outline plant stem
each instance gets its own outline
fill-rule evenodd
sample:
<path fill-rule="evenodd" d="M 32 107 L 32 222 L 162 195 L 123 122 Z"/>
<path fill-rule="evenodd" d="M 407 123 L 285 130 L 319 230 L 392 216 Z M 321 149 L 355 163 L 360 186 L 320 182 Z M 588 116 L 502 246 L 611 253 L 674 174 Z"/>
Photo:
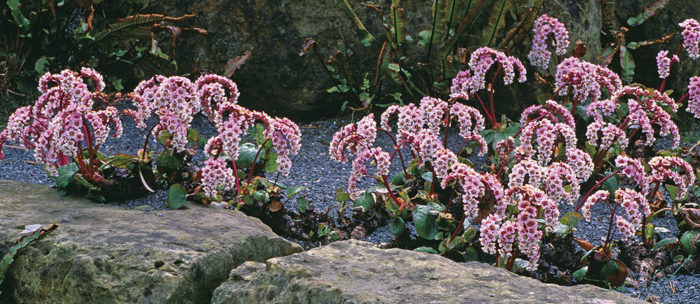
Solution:
<path fill-rule="evenodd" d="M 581 206 L 594 190 L 596 189 L 604 182 L 608 179 L 616 175 L 620 170 L 619 168 L 609 175 L 605 177 L 594 185 L 586 194 L 581 200 L 577 206 L 576 205 L 575 211 L 579 210 Z"/>
<path fill-rule="evenodd" d="M 464 212 L 463 211 L 462 216 L 460 222 L 457 227 L 451 235 L 449 239 L 450 242 L 454 239 L 460 230 L 462 230 L 464 223 L 464 222 L 466 219 L 466 213 Z"/>
<path fill-rule="evenodd" d="M 389 137 L 392 141 L 394 145 L 394 152 L 392 152 L 392 158 L 390 159 L 393 159 L 393 153 L 398 152 L 399 158 L 406 178 L 410 178 L 411 176 L 407 171 L 402 155 L 400 148 L 392 134 L 386 130 L 382 128 L 378 128 L 376 129 L 384 133 L 389 136 Z"/>
<path fill-rule="evenodd" d="M 159 125 L 159 123 L 157 123 L 153 125 L 146 134 L 146 136 L 143 147 L 143 154 L 142 161 L 144 162 L 146 161 L 147 151 L 147 146 L 149 138 L 155 127 Z"/>
<path fill-rule="evenodd" d="M 264 148 L 265 144 L 270 140 L 270 138 L 266 138 L 261 145 L 256 154 L 252 162 L 252 164 L 248 175 L 247 182 L 249 185 L 251 182 L 253 173 L 256 163 L 258 157 L 260 153 Z"/>
<path fill-rule="evenodd" d="M 619 204 L 615 204 L 615 206 L 612 210 L 610 216 L 609 225 L 605 242 L 603 246 L 603 248 L 606 252 L 607 254 L 609 251 L 609 245 L 612 229 L 614 214 Z"/>

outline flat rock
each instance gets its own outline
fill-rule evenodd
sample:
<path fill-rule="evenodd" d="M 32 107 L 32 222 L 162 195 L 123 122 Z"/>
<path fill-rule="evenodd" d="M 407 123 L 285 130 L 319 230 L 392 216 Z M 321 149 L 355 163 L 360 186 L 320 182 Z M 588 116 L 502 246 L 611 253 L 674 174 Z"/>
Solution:
<path fill-rule="evenodd" d="M 44 238 L 21 251 L 7 273 L 0 298 L 0 303 L 209 303 L 213 290 L 227 278 L 231 270 L 245 261 L 264 261 L 272 257 L 287 255 L 302 251 L 301 247 L 277 236 L 259 220 L 237 212 L 194 205 L 185 210 L 164 210 L 147 212 L 94 203 L 82 198 L 61 196 L 55 190 L 45 186 L 11 181 L 0 181 L 0 254 L 4 254 L 7 249 L 20 235 L 27 225 L 58 223 L 58 228 Z"/>
<path fill-rule="evenodd" d="M 567 287 L 544 283 L 478 262 L 458 263 L 433 254 L 397 249 L 380 250 L 370 243 L 348 240 L 289 256 L 270 259 L 266 263 L 247 262 L 232 271 L 229 280 L 214 291 L 212 303 L 512 303 L 646 303 L 622 294 L 590 285 L 580 285 Z"/>

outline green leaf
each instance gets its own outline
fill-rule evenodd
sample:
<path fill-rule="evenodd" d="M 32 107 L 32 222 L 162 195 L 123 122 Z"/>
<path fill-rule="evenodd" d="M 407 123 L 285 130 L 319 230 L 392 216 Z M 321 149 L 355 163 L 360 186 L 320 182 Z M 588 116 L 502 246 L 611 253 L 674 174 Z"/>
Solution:
<path fill-rule="evenodd" d="M 612 274 L 616 273 L 618 271 L 619 267 L 618 263 L 614 260 L 610 260 L 603 266 L 600 272 L 602 276 L 603 277 L 607 277 Z"/>
<path fill-rule="evenodd" d="M 398 218 L 394 218 L 390 227 L 390 231 L 393 235 L 398 236 L 402 235 L 405 231 L 405 221 L 400 217 L 396 217 Z"/>
<path fill-rule="evenodd" d="M 567 226 L 573 227 L 577 227 L 579 221 L 584 218 L 583 217 L 580 213 L 576 212 L 569 212 L 560 218 L 560 223 Z"/>
<path fill-rule="evenodd" d="M 296 202 L 297 204 L 297 208 L 300 213 L 305 213 L 310 204 L 308 200 L 304 197 L 303 196 L 298 198 L 297 198 Z"/>
<path fill-rule="evenodd" d="M 676 186 L 667 184 L 666 183 L 665 187 L 672 199 L 678 199 L 678 196 L 680 192 L 680 188 Z"/>
<path fill-rule="evenodd" d="M 180 184 L 172 184 L 169 189 L 167 199 L 168 207 L 171 209 L 176 210 L 181 208 L 185 205 L 186 201 L 187 194 L 185 188 Z"/>
<path fill-rule="evenodd" d="M 266 160 L 265 159 L 264 170 L 267 172 L 271 173 L 276 172 L 279 166 L 278 161 L 277 163 L 278 154 L 270 152 Z"/>
<path fill-rule="evenodd" d="M 473 247 L 468 247 L 465 251 L 463 255 L 465 262 L 474 261 L 479 261 L 479 256 L 477 250 Z"/>
<path fill-rule="evenodd" d="M 431 247 L 423 246 L 421 247 L 420 247 L 413 249 L 414 251 L 423 252 L 434 254 L 438 254 L 439 252 Z"/>
<path fill-rule="evenodd" d="M 100 171 L 101 170 L 108 165 L 118 168 L 123 169 L 127 169 L 129 164 L 130 164 L 134 161 L 138 161 L 138 157 L 131 155 L 121 153 L 116 155 L 115 155 L 106 159 L 105 163 L 100 167 Z"/>
<path fill-rule="evenodd" d="M 186 137 L 188 141 L 194 143 L 198 143 L 200 140 L 200 136 L 198 131 L 193 128 L 187 128 L 187 135 Z"/>
<path fill-rule="evenodd" d="M 700 232 L 699 230 L 691 230 L 684 232 L 682 236 L 681 237 L 680 242 L 685 253 L 688 254 L 694 254 L 697 250 L 698 249 L 697 245 L 698 236 Z"/>
<path fill-rule="evenodd" d="M 355 25 L 357 34 L 361 37 L 360 42 L 366 47 L 370 46 L 375 39 L 372 35 L 366 28 L 358 16 L 354 11 L 348 0 L 337 1 L 339 5 L 344 8 L 347 17 L 353 21 Z"/>
<path fill-rule="evenodd" d="M 166 168 L 166 169 L 174 171 L 179 170 L 180 166 L 180 160 L 179 160 L 174 156 L 168 153 L 163 153 L 157 158 L 155 162 L 156 166 Z"/>
<path fill-rule="evenodd" d="M 38 75 L 43 75 L 45 72 L 46 74 L 48 63 L 49 65 L 48 57 L 44 56 L 42 56 L 37 60 L 35 64 L 35 68 L 34 68 Z"/>
<path fill-rule="evenodd" d="M 394 185 L 400 186 L 405 184 L 404 179 L 403 173 L 399 173 L 393 176 L 390 182 L 390 183 Z"/>
<path fill-rule="evenodd" d="M 344 202 L 350 199 L 350 195 L 346 190 L 342 188 L 338 188 L 336 191 L 336 198 L 338 202 Z"/>
<path fill-rule="evenodd" d="M 236 160 L 236 165 L 240 168 L 249 168 L 253 165 L 253 161 L 258 152 L 258 147 L 251 143 L 245 143 L 239 146 L 239 154 Z"/>
<path fill-rule="evenodd" d="M 609 191 L 610 195 L 614 197 L 614 193 L 619 187 L 618 180 L 618 176 L 613 176 L 615 177 L 608 178 L 601 186 L 602 189 Z"/>
<path fill-rule="evenodd" d="M 375 206 L 375 199 L 373 194 L 367 191 L 364 191 L 354 202 L 355 209 L 356 208 L 361 208 L 365 211 L 367 211 L 372 210 Z"/>
<path fill-rule="evenodd" d="M 634 77 L 635 63 L 631 55 L 626 46 L 622 45 L 620 47 L 620 63 L 622 70 L 622 79 L 628 83 L 633 81 Z"/>
<path fill-rule="evenodd" d="M 269 201 L 269 194 L 265 191 L 263 190 L 259 190 L 253 193 L 253 197 L 255 200 L 255 201 L 264 203 Z"/>
<path fill-rule="evenodd" d="M 488 22 L 485 26 L 482 32 L 481 39 L 479 45 L 484 46 L 491 46 L 492 43 L 494 43 L 498 34 L 505 26 L 506 17 L 507 13 L 510 9 L 511 1 L 505 0 L 501 0 L 495 3 L 494 3 L 490 12 Z"/>
<path fill-rule="evenodd" d="M 438 240 L 439 230 L 435 222 L 437 218 L 437 211 L 430 208 L 422 205 L 417 205 L 413 211 L 413 221 L 416 227 L 416 230 L 421 237 L 427 240 Z"/>
<path fill-rule="evenodd" d="M 65 189 L 74 181 L 74 176 L 79 170 L 78 166 L 74 162 L 69 164 L 65 165 L 58 168 L 58 177 L 56 177 L 56 183 L 59 190 Z"/>
<path fill-rule="evenodd" d="M 78 182 L 76 183 L 91 191 L 99 191 L 100 189 L 96 186 L 92 184 L 80 174 L 75 174 L 74 177 L 74 181 Z"/>
<path fill-rule="evenodd" d="M 650 6 L 646 7 L 642 13 L 636 16 L 628 18 L 627 21 L 628 25 L 633 26 L 638 26 L 642 24 L 647 20 L 657 14 L 659 10 L 663 9 L 668 3 L 668 0 L 660 0 L 651 4 Z"/>
<path fill-rule="evenodd" d="M 578 281 L 576 282 L 582 282 L 584 281 L 587 274 L 588 266 L 584 267 L 583 267 L 577 270 L 573 273 L 573 277 Z"/>
<path fill-rule="evenodd" d="M 475 238 L 477 234 L 477 231 L 475 227 L 471 227 L 465 231 L 462 236 L 465 240 L 465 241 L 469 241 Z"/>
<path fill-rule="evenodd" d="M 652 252 L 658 251 L 665 247 L 670 246 L 673 244 L 677 243 L 679 241 L 678 238 L 674 237 L 670 237 L 672 238 L 666 238 L 661 240 L 656 243 L 652 249 Z"/>
<path fill-rule="evenodd" d="M 161 145 L 166 146 L 167 141 L 173 137 L 173 135 L 166 130 L 163 130 L 159 133 L 158 138 L 158 139 L 161 144 Z"/>
<path fill-rule="evenodd" d="M 428 182 L 432 182 L 433 180 L 433 173 L 431 172 L 424 172 L 421 176 L 423 180 L 427 181 Z"/>
<path fill-rule="evenodd" d="M 287 198 L 290 199 L 294 197 L 303 191 L 307 190 L 308 189 L 304 186 L 293 186 L 289 188 L 288 187 L 286 194 L 287 194 Z"/>

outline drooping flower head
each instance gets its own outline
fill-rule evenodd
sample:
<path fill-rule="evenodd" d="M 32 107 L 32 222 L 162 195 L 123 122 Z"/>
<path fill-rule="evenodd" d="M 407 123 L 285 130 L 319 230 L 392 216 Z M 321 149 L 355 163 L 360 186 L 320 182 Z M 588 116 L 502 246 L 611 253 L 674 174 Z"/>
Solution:
<path fill-rule="evenodd" d="M 39 80 L 38 90 L 42 93 L 32 106 L 20 107 L 9 117 L 7 128 L 0 133 L 0 159 L 4 158 L 1 149 L 7 140 L 18 141 L 26 148 L 34 151 L 34 156 L 37 161 L 45 166 L 50 175 L 56 176 L 58 167 L 69 163 L 71 159 L 77 156 L 80 148 L 95 147 L 103 144 L 109 135 L 112 126 L 114 129 L 113 137 L 121 137 L 122 127 L 118 112 L 113 106 L 107 106 L 105 97 L 101 92 L 105 86 L 102 76 L 94 70 L 89 68 L 82 68 L 80 74 L 67 69 L 55 74 L 46 73 Z M 95 104 L 94 100 L 104 101 L 97 110 Z"/>
<path fill-rule="evenodd" d="M 506 207 L 502 202 L 504 191 L 502 185 L 495 176 L 487 173 L 484 174 L 476 172 L 474 169 L 463 163 L 455 162 L 452 166 L 448 175 L 442 179 L 441 186 L 445 189 L 451 182 L 457 182 L 456 187 L 460 188 L 462 192 L 462 200 L 465 214 L 467 218 L 474 218 L 478 216 L 479 212 L 478 204 L 480 199 L 484 198 L 487 192 L 491 195 L 495 202 L 496 214 L 505 215 Z"/>
<path fill-rule="evenodd" d="M 577 141 L 574 129 L 569 125 L 562 123 L 553 123 L 548 119 L 542 119 L 523 125 L 520 137 L 521 145 L 518 149 L 526 158 L 531 158 L 537 160 L 540 165 L 546 166 L 552 161 L 555 147 L 560 139 L 564 142 L 566 150 L 575 148 Z M 536 150 L 535 148 L 534 143 L 536 143 Z"/>
<path fill-rule="evenodd" d="M 559 95 L 564 96 L 569 93 L 569 88 L 572 89 L 573 96 L 576 100 L 583 101 L 588 98 L 592 101 L 597 101 L 601 97 L 603 88 L 605 88 L 609 95 L 616 91 L 622 86 L 622 82 L 619 76 L 607 68 L 584 61 L 576 57 L 570 57 L 563 60 L 557 67 L 557 72 L 555 76 L 555 86 L 559 91 Z"/>
<path fill-rule="evenodd" d="M 681 189 L 675 199 L 681 199 L 685 197 L 690 186 L 694 184 L 696 177 L 692 166 L 684 160 L 678 157 L 664 157 L 658 156 L 651 159 L 648 163 L 652 170 L 650 175 L 647 178 L 647 183 L 660 183 L 671 180 Z"/>
<path fill-rule="evenodd" d="M 374 160 L 377 168 L 376 173 L 377 176 L 384 177 L 389 174 L 390 161 L 390 155 L 379 148 L 372 147 L 360 151 L 352 163 L 352 168 L 348 182 L 348 187 L 347 189 L 352 199 L 356 199 L 361 191 L 357 187 L 357 181 L 361 178 L 368 175 L 366 164 L 367 160 Z"/>
<path fill-rule="evenodd" d="M 564 55 L 569 45 L 569 36 L 566 27 L 556 18 L 543 14 L 535 21 L 533 30 L 535 33 L 532 44 L 532 48 L 528 56 L 531 64 L 542 69 L 546 69 L 549 64 L 551 53 L 547 48 L 547 38 L 551 35 L 554 37 L 553 44 L 555 46 L 557 55 Z"/>
<path fill-rule="evenodd" d="M 690 78 L 688 86 L 688 105 L 686 111 L 694 115 L 694 117 L 700 119 L 700 77 L 694 76 Z"/>
<path fill-rule="evenodd" d="M 672 62 L 679 62 L 680 60 L 677 55 L 673 55 L 672 58 L 668 58 L 668 50 L 660 50 L 656 57 L 658 74 L 660 78 L 663 79 L 667 78 L 670 74 L 670 70 Z"/>
<path fill-rule="evenodd" d="M 516 212 L 510 217 L 502 217 L 496 214 L 489 215 L 482 223 L 480 230 L 480 242 L 486 253 L 497 254 L 503 257 L 512 256 L 516 241 L 518 250 L 529 258 L 527 269 L 534 270 L 538 264 L 540 253 L 539 242 L 543 235 L 538 222 L 541 216 L 544 217 L 545 231 L 551 231 L 556 227 L 559 217 L 559 211 L 556 204 L 542 191 L 530 185 L 525 185 L 512 188 L 505 192 L 505 200 L 508 205 L 516 207 Z"/>
<path fill-rule="evenodd" d="M 697 20 L 693 19 L 687 19 L 678 24 L 683 28 L 682 34 L 683 38 L 683 45 L 688 52 L 689 57 L 693 59 L 697 59 L 700 55 L 700 49 L 699 45 L 700 41 L 700 24 Z"/>
<path fill-rule="evenodd" d="M 376 123 L 373 114 L 369 114 L 362 119 L 356 124 L 351 123 L 345 126 L 335 133 L 329 146 L 329 154 L 334 161 L 343 162 L 347 162 L 347 157 L 345 151 L 352 155 L 372 146 L 376 138 Z"/>
<path fill-rule="evenodd" d="M 606 150 L 612 147 L 616 143 L 620 145 L 621 149 L 625 150 L 629 142 L 624 131 L 614 124 L 600 121 L 594 121 L 588 125 L 586 135 L 588 143 L 599 149 Z"/>
<path fill-rule="evenodd" d="M 519 71 L 517 80 L 522 83 L 526 81 L 526 69 L 520 60 L 513 56 L 508 56 L 504 53 L 487 47 L 482 47 L 472 52 L 469 64 L 471 72 L 460 72 L 453 81 L 451 91 L 451 97 L 468 99 L 468 95 L 486 88 L 486 74 L 497 62 L 498 64 L 495 68 L 501 68 L 504 73 L 503 82 L 507 85 L 512 84 L 515 79 L 515 70 Z"/>
<path fill-rule="evenodd" d="M 564 107 L 555 101 L 551 100 L 547 100 L 544 105 L 534 105 L 527 108 L 521 114 L 520 124 L 524 126 L 532 121 L 542 119 L 547 119 L 554 123 L 563 123 L 575 129 L 575 121 L 573 115 Z"/>
<path fill-rule="evenodd" d="M 228 78 L 214 74 L 206 74 L 199 77 L 194 83 L 195 91 L 195 97 L 196 101 L 200 106 L 205 115 L 212 121 L 217 106 L 225 104 L 225 103 L 236 104 L 239 96 L 239 92 L 236 84 Z"/>

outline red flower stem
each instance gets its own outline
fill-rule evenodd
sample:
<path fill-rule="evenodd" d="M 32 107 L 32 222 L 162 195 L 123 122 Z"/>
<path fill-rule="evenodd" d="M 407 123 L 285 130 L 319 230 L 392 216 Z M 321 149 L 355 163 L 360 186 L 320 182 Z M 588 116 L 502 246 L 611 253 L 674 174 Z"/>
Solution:
<path fill-rule="evenodd" d="M 612 230 L 612 226 L 613 222 L 614 214 L 619 204 L 615 204 L 615 208 L 611 211 L 609 223 L 609 225 L 605 242 L 603 248 L 605 249 L 604 250 L 608 251 L 611 234 Z"/>
<path fill-rule="evenodd" d="M 505 266 L 505 269 L 512 272 L 515 260 L 519 254 L 520 253 L 519 248 L 516 247 L 512 255 L 508 260 Z"/>
<path fill-rule="evenodd" d="M 594 190 L 596 189 L 604 182 L 608 179 L 616 175 L 620 170 L 619 168 L 609 175 L 605 177 L 594 185 L 586 194 L 581 200 L 579 204 L 576 206 L 575 211 L 579 210 L 581 206 Z"/>
<path fill-rule="evenodd" d="M 240 189 L 240 181 L 237 170 L 237 166 L 235 162 L 235 161 L 232 160 L 234 173 L 235 177 L 236 185 L 236 196 L 238 199 L 239 206 L 241 204 Z M 218 158 L 218 154 L 214 157 L 217 158 Z"/>
<path fill-rule="evenodd" d="M 456 236 L 463 227 L 466 219 L 466 213 L 463 212 L 462 215 L 460 222 L 457 227 L 451 235 L 449 239 L 449 242 L 451 242 Z"/>
<path fill-rule="evenodd" d="M 689 97 L 689 92 L 686 92 L 677 102 L 677 103 L 681 103 L 683 101 L 687 98 Z"/>
<path fill-rule="evenodd" d="M 153 125 L 146 134 L 146 136 L 143 147 L 143 156 L 142 161 L 146 162 L 147 150 L 147 145 L 151 134 L 155 128 L 155 127 L 159 125 L 159 123 L 157 123 Z"/>
<path fill-rule="evenodd" d="M 407 178 L 410 178 L 411 176 L 407 171 L 400 149 L 400 147 L 397 143 L 396 140 L 391 133 L 386 130 L 382 128 L 378 128 L 376 129 L 384 133 L 389 136 L 389 137 L 392 141 L 394 145 L 394 152 L 393 151 L 392 154 L 392 158 L 390 159 L 393 159 L 393 153 L 398 152 L 399 157 L 402 167 L 404 174 Z"/>
<path fill-rule="evenodd" d="M 387 189 L 388 192 L 391 198 L 396 202 L 400 209 L 402 209 L 403 208 L 405 204 L 401 201 L 399 201 L 397 197 L 394 195 L 392 190 L 389 185 L 387 181 L 387 176 L 383 174 L 381 179 L 377 178 Z"/>
<path fill-rule="evenodd" d="M 253 174 L 254 168 L 256 164 L 257 159 L 264 146 L 270 139 L 271 138 L 266 138 L 261 145 L 256 154 L 254 158 L 248 175 L 247 182 L 249 184 L 251 183 Z"/>
<path fill-rule="evenodd" d="M 483 109 L 492 125 L 492 126 L 496 124 L 495 118 L 491 116 L 491 115 L 489 111 L 486 107 L 479 95 L 477 93 L 473 94 L 476 96 Z"/>
<path fill-rule="evenodd" d="M 667 77 L 663 79 L 663 80 L 658 91 L 660 92 L 664 92 L 663 91 L 667 82 L 668 77 Z M 675 54 L 676 56 L 679 54 L 682 49 L 682 44 L 680 44 Z M 669 72 L 670 72 L 672 68 L 675 61 L 672 59 L 669 65 Z"/>

